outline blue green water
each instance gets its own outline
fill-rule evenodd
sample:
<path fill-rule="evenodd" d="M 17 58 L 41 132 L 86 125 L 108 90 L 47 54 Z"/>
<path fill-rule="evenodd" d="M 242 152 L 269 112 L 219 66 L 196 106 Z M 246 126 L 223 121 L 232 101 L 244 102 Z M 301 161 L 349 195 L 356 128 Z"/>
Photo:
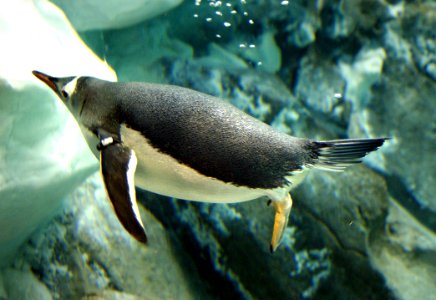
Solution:
<path fill-rule="evenodd" d="M 118 224 L 105 198 L 98 175 L 94 175 L 72 193 L 68 192 L 56 215 L 41 223 L 30 237 L 3 266 L 2 278 L 13 278 L 18 270 L 36 279 L 53 299 L 74 299 L 95 294 L 108 299 L 117 294 L 123 299 L 174 299 L 435 299 L 436 291 L 436 39 L 436 1 L 383 1 L 295 1 L 239 0 L 227 1 L 185 0 L 180 5 L 153 18 L 118 28 L 80 30 L 79 35 L 88 46 L 114 69 L 119 81 L 136 81 L 172 84 L 187 87 L 225 99 L 240 109 L 282 131 L 295 136 L 321 140 L 348 138 L 391 137 L 381 149 L 365 158 L 364 163 L 341 173 L 314 171 L 293 192 L 294 206 L 283 243 L 276 253 L 270 254 L 268 250 L 273 221 L 273 209 L 266 205 L 266 199 L 231 205 L 194 203 L 159 196 L 137 189 L 144 223 L 150 236 L 150 245 L 144 248 L 130 239 Z M 0 289 L 0 299 L 13 299 L 14 281 L 3 279 Z M 10 92 L 3 86 L 0 98 L 5 104 Z M 73 23 L 81 21 L 71 9 L 66 11 Z M 35 199 L 43 198 L 47 194 L 58 195 L 44 189 Z M 0 207 L 6 215 L 9 204 Z"/>

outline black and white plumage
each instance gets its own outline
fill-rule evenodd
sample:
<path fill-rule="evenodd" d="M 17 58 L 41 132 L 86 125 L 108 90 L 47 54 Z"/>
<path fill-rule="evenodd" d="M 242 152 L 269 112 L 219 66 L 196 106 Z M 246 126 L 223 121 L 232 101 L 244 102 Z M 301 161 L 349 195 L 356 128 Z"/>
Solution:
<path fill-rule="evenodd" d="M 76 118 L 89 145 L 101 162 L 101 170 L 106 189 L 119 219 L 123 225 L 136 239 L 145 242 L 146 237 L 137 207 L 133 182 L 141 188 L 164 195 L 188 200 L 225 203 L 245 201 L 265 196 L 272 200 L 276 213 L 271 249 L 276 249 L 282 237 L 292 205 L 289 191 L 301 182 L 307 170 L 311 168 L 339 171 L 350 165 L 360 162 L 363 157 L 383 144 L 385 138 L 353 140 L 315 141 L 292 137 L 278 131 L 219 99 L 196 91 L 175 86 L 154 84 L 109 82 L 89 77 L 76 77 L 56 78 L 34 70 L 34 75 L 55 91 Z"/>

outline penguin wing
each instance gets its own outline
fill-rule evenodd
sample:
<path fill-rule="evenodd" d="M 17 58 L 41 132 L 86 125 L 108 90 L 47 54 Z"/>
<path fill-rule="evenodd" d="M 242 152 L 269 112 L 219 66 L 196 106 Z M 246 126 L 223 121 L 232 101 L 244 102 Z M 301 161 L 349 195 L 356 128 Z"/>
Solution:
<path fill-rule="evenodd" d="M 135 152 L 131 149 L 118 142 L 114 142 L 111 137 L 101 138 L 100 147 L 100 161 L 101 171 L 106 190 L 118 218 L 122 225 L 134 238 L 143 243 L 147 243 L 147 238 L 137 205 L 134 181 L 134 176 L 137 163 Z"/>

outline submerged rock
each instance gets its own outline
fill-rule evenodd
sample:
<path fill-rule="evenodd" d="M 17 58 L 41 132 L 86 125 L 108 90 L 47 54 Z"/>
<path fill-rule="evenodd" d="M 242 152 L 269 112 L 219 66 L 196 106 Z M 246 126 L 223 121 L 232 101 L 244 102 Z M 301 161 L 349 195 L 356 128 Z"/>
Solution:
<path fill-rule="evenodd" d="M 398 299 L 431 299 L 436 293 L 436 287 L 435 283 L 436 273 L 436 261 L 434 258 L 436 255 L 436 234 L 432 231 L 424 227 L 414 216 L 409 214 L 394 198 L 389 200 L 388 214 L 385 220 L 372 230 L 368 238 L 368 249 L 369 257 L 373 266 L 383 274 L 387 285 Z"/>
<path fill-rule="evenodd" d="M 367 236 L 386 216 L 388 196 L 386 186 L 382 178 L 362 165 L 342 174 L 323 172 L 315 172 L 293 193 L 294 207 L 289 226 L 285 233 L 283 244 L 273 255 L 268 252 L 273 222 L 273 209 L 267 206 L 267 201 L 261 199 L 245 203 L 228 205 L 220 204 L 199 204 L 173 199 L 170 204 L 152 198 L 143 202 L 154 213 L 170 228 L 177 228 L 178 236 L 197 243 L 196 250 L 202 256 L 210 259 L 210 268 L 228 280 L 242 299 L 263 299 L 273 297 L 283 299 L 315 298 L 334 299 L 341 294 L 344 299 L 363 299 L 369 297 L 382 300 L 389 292 L 384 286 L 382 277 L 370 267 L 366 242 Z M 229 296 L 230 291 L 223 289 L 217 293 L 222 297 Z M 168 215 L 177 215 L 177 219 L 162 219 Z"/>
<path fill-rule="evenodd" d="M 49 300 L 53 299 L 52 295 L 51 295 L 49 290 L 29 269 L 25 270 L 18 270 L 10 268 L 0 271 L 0 284 L 3 284 L 4 289 L 3 294 L 0 288 L 0 299 L 32 300 Z"/>
<path fill-rule="evenodd" d="M 434 51 L 429 51 L 432 47 L 431 42 L 423 44 L 419 41 L 429 40 L 429 28 L 436 26 L 436 19 L 424 11 L 433 5 L 429 2 L 420 4 L 409 4 L 404 7 L 404 14 L 386 24 L 385 34 L 380 42 L 387 50 L 387 55 L 380 78 L 375 86 L 366 89 L 373 97 L 352 114 L 349 131 L 351 136 L 364 134 L 377 135 L 388 134 L 393 140 L 384 150 L 383 157 L 378 157 L 374 165 L 386 172 L 389 176 L 390 187 L 396 198 L 433 231 L 436 231 L 436 219 L 433 215 L 436 211 L 436 187 L 434 183 L 436 178 L 436 170 L 432 164 L 436 150 L 436 115 L 436 102 L 433 97 L 436 93 L 436 81 L 429 76 L 422 67 L 422 61 L 430 60 Z M 414 20 L 420 20 L 416 25 Z"/>
<path fill-rule="evenodd" d="M 436 85 L 432 81 L 411 69 L 398 65 L 396 60 L 388 61 L 382 80 L 372 92 L 373 96 L 371 102 L 365 107 L 353 113 L 350 125 L 350 134 L 359 135 L 368 133 L 372 135 L 381 135 L 389 132 L 392 141 L 384 151 L 383 157 L 375 156 L 376 160 L 374 166 L 381 169 L 390 174 L 391 187 L 394 193 L 404 194 L 399 199 L 403 198 L 403 204 L 410 208 L 413 212 L 419 213 L 424 210 L 429 210 L 434 214 L 436 210 L 436 202 L 435 198 L 436 190 L 434 183 L 436 176 L 436 171 L 432 163 L 436 149 L 435 119 L 436 101 L 431 100 L 436 93 Z M 420 221 L 427 222 L 432 230 L 436 230 L 436 221 L 433 217 L 429 219 L 425 217 Z M 412 194 L 413 199 L 406 200 L 409 196 L 405 190 Z"/>
<path fill-rule="evenodd" d="M 182 253 L 176 253 L 177 246 L 171 243 L 168 235 L 160 223 L 149 213 L 140 206 L 140 210 L 149 238 L 149 245 L 143 245 L 130 236 L 120 224 L 105 194 L 99 174 L 95 174 L 69 196 L 61 214 L 31 238 L 14 264 L 15 268 L 28 265 L 27 276 L 37 276 L 49 288 L 52 299 L 103 299 L 111 295 L 117 299 L 196 299 L 201 298 L 203 290 L 195 273 L 190 273 L 188 268 L 183 269 L 179 259 L 184 258 L 186 264 L 189 260 Z M 116 291 L 122 291 L 123 294 L 116 296 Z"/>
<path fill-rule="evenodd" d="M 350 115 L 351 102 L 345 100 L 344 93 L 346 84 L 337 66 L 329 61 L 321 60 L 312 52 L 304 57 L 300 63 L 300 72 L 295 87 L 295 93 L 312 115 L 312 119 L 319 124 L 323 124 L 324 129 L 334 136 L 344 136 Z M 306 130 L 302 128 L 300 132 L 304 135 Z M 322 135 L 310 136 L 312 138 L 322 137 Z"/>

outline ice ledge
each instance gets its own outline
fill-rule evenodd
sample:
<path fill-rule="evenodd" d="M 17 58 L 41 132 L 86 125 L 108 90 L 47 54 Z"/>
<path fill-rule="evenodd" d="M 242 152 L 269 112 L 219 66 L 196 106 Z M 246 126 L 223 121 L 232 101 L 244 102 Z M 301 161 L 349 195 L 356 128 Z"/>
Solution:
<path fill-rule="evenodd" d="M 78 0 L 74 1 L 62 0 L 53 0 L 58 6 L 64 10 L 74 26 L 79 31 L 106 29 L 116 29 L 133 25 L 161 14 L 179 5 L 184 0 L 131 0 L 127 1 L 117 0 Z"/>
<path fill-rule="evenodd" d="M 91 154 L 79 131 L 78 126 L 54 94 L 35 78 L 30 71 L 37 69 L 57 76 L 78 75 L 87 74 L 110 80 L 117 80 L 114 72 L 85 46 L 66 19 L 64 15 L 56 6 L 45 0 L 17 0 L 0 3 L 0 39 L 2 43 L 2 54 L 0 58 L 0 138 L 2 142 L 0 149 L 0 255 L 0 267 L 6 266 L 18 248 L 34 230 L 51 218 L 62 204 L 62 199 L 87 177 L 98 169 L 97 161 Z"/>

